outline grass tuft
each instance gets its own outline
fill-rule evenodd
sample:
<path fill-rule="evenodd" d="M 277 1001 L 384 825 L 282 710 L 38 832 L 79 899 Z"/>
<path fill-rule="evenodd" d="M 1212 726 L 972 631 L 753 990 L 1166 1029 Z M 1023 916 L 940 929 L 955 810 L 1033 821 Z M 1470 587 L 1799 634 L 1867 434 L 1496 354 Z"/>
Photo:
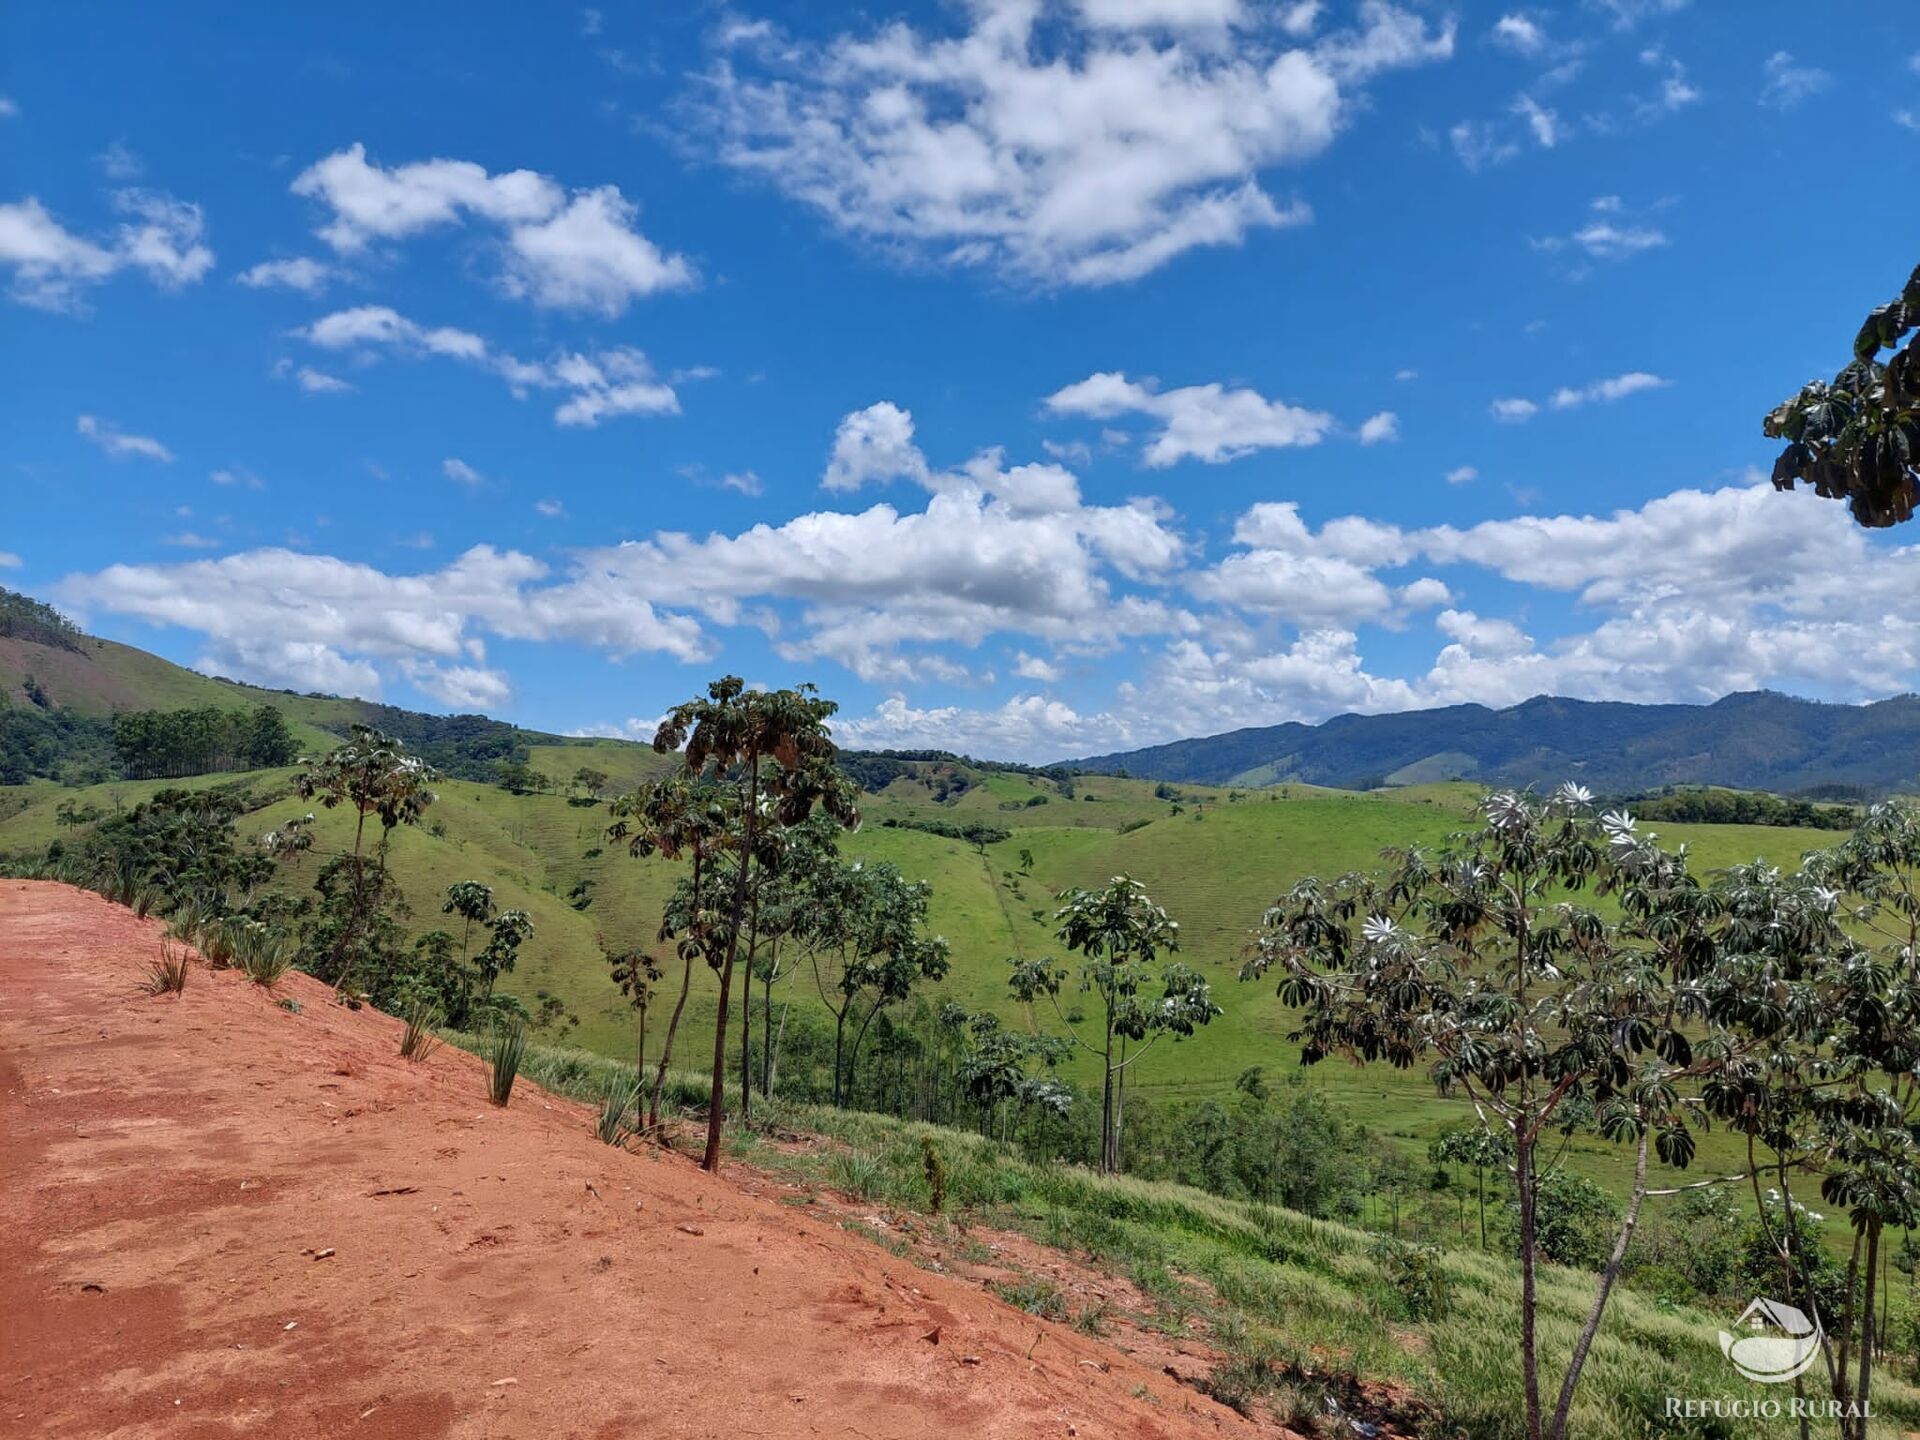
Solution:
<path fill-rule="evenodd" d="M 525 1025 L 517 1021 L 494 1030 L 487 1043 L 486 1057 L 489 1065 L 489 1098 L 492 1104 L 502 1107 L 508 1105 L 513 1085 L 526 1051 L 527 1037 Z"/>
<path fill-rule="evenodd" d="M 639 1077 L 617 1074 L 610 1078 L 601 1098 L 596 1129 L 599 1139 L 607 1145 L 620 1146 L 637 1131 L 641 1087 Z M 627 1118 L 630 1111 L 634 1113 L 632 1124 Z"/>
<path fill-rule="evenodd" d="M 440 1010 L 429 999 L 421 998 L 414 1001 L 404 1016 L 404 1027 L 399 1049 L 399 1057 L 411 1061 L 421 1061 L 437 1047 L 439 1041 L 432 1028 L 440 1020 Z"/>
<path fill-rule="evenodd" d="M 150 963 L 147 975 L 141 984 L 141 989 L 149 995 L 178 994 L 183 992 L 187 976 L 188 960 L 186 951 L 162 940 L 158 959 Z"/>

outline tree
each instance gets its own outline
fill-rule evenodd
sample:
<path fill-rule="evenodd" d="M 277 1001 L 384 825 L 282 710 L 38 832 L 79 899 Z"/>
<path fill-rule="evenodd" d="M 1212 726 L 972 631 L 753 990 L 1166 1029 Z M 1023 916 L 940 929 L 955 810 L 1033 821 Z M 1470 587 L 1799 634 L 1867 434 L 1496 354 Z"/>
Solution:
<path fill-rule="evenodd" d="M 1920 267 L 1916 267 L 1898 296 L 1870 313 L 1854 339 L 1852 360 L 1828 384 L 1813 380 L 1767 415 L 1762 429 L 1768 438 L 1787 440 L 1771 472 L 1775 486 L 1785 491 L 1804 481 L 1824 498 L 1845 499 L 1857 524 L 1879 528 L 1911 520 L 1920 488 Z M 1883 348 L 1892 352 L 1884 364 L 1876 358 Z M 1903 350 L 1899 343 L 1911 333 Z"/>
<path fill-rule="evenodd" d="M 1336 1055 L 1405 1069 L 1424 1061 L 1442 1092 L 1464 1092 L 1485 1130 L 1511 1149 L 1517 1202 L 1525 1434 L 1564 1440 L 1579 1378 L 1647 1197 L 1649 1149 L 1675 1168 L 1691 1162 L 1701 1102 L 1693 1088 L 1710 1084 L 1758 1043 L 1735 1035 L 1715 1012 L 1718 901 L 1687 873 L 1685 853 L 1666 853 L 1621 813 L 1596 815 L 1585 791 L 1566 785 L 1547 801 L 1516 793 L 1489 794 L 1480 807 L 1482 827 L 1433 854 L 1418 848 L 1395 852 L 1387 874 L 1302 881 L 1264 916 L 1242 978 L 1279 971 L 1279 996 L 1303 1012 L 1296 1033 L 1306 1065 Z M 1568 1117 L 1590 1106 L 1601 1135 L 1635 1145 L 1634 1173 L 1628 1198 L 1550 1414 L 1542 1403 L 1536 1328 L 1540 1188 L 1564 1152 Z M 1617 917 L 1579 901 L 1586 891 L 1618 901 Z"/>
<path fill-rule="evenodd" d="M 1841 1435 L 1864 1440 L 1876 1347 L 1874 1315 L 1887 1230 L 1910 1228 L 1920 1207 L 1920 1160 L 1913 1137 L 1920 1118 L 1920 812 L 1904 801 L 1874 806 L 1851 837 L 1829 851 L 1814 853 L 1790 876 L 1762 863 L 1736 868 L 1726 878 L 1728 981 L 1715 1002 L 1728 1021 L 1761 1042 L 1704 1093 L 1710 1111 L 1766 1159 L 1749 1162 L 1757 1212 L 1788 1295 L 1822 1320 L 1822 1355 L 1832 1398 L 1843 1407 Z M 1800 1170 L 1817 1174 L 1823 1200 L 1846 1211 L 1854 1237 L 1836 1316 L 1831 1296 L 1822 1293 L 1818 1249 L 1803 1232 L 1791 1183 Z M 1770 1197 L 1759 1192 L 1763 1173 L 1773 1182 Z"/>
<path fill-rule="evenodd" d="M 584 793 L 586 799 L 597 803 L 609 782 L 609 776 L 603 771 L 591 767 L 583 766 L 576 771 L 571 783 Z"/>
<path fill-rule="evenodd" d="M 636 1075 L 644 1077 L 649 1011 L 663 976 L 662 968 L 646 950 L 637 948 L 618 952 L 610 950 L 603 935 L 595 937 L 608 963 L 610 978 L 637 1013 Z"/>
<path fill-rule="evenodd" d="M 845 862 L 815 872 L 815 885 L 807 898 L 815 938 L 814 961 L 816 984 L 825 1003 L 834 1016 L 833 1103 L 840 1107 L 849 1101 L 861 1045 L 870 1026 L 881 1011 L 908 998 L 917 981 L 943 979 L 949 969 L 949 947 L 944 937 L 923 935 L 931 885 L 906 881 L 894 865 Z M 848 1023 L 865 1006 L 849 1047 L 846 1034 Z M 821 963 L 830 955 L 837 964 Z"/>
<path fill-rule="evenodd" d="M 429 787 L 437 777 L 433 769 L 406 752 L 405 745 L 368 725 L 354 724 L 349 740 L 319 759 L 306 761 L 307 769 L 295 779 L 302 798 L 318 798 L 325 809 L 348 803 L 357 812 L 352 858 L 354 911 L 339 937 L 334 967 L 336 988 L 345 994 L 351 967 L 345 960 L 364 916 L 364 829 L 368 815 L 378 816 L 382 829 L 382 869 L 384 873 L 384 841 L 399 824 L 417 824 L 423 812 L 437 797 Z"/>
<path fill-rule="evenodd" d="M 1489 1168 L 1503 1167 L 1512 1155 L 1506 1135 L 1480 1127 L 1460 1127 L 1451 1129 L 1436 1137 L 1429 1147 L 1429 1157 L 1435 1164 L 1456 1163 L 1470 1165 L 1476 1170 L 1480 1248 L 1484 1252 L 1487 1248 L 1486 1203 L 1486 1173 Z"/>
<path fill-rule="evenodd" d="M 687 775 L 733 785 L 741 791 L 738 831 L 728 837 L 732 893 L 718 931 L 721 959 L 707 1141 L 702 1167 L 717 1171 L 724 1114 L 725 1046 L 733 978 L 762 831 L 796 826 L 818 807 L 846 826 L 858 824 L 853 788 L 838 771 L 827 721 L 838 708 L 807 685 L 796 690 L 750 691 L 738 677 L 728 676 L 710 685 L 706 696 L 676 706 L 659 726 L 653 742 L 656 753 L 682 752 Z"/>
<path fill-rule="evenodd" d="M 1177 926 L 1137 882 L 1122 874 L 1102 889 L 1069 889 L 1058 894 L 1057 937 L 1068 950 L 1086 957 L 1079 968 L 1080 989 L 1100 997 L 1103 1026 L 1097 1043 L 1086 1039 L 1059 1004 L 1059 994 L 1070 973 L 1067 967 L 1044 958 L 1014 959 L 1010 987 L 1013 996 L 1028 1006 L 1045 995 L 1075 1044 L 1100 1058 L 1102 1070 L 1101 1170 L 1112 1173 L 1120 1166 L 1120 1118 L 1115 1086 L 1125 1071 L 1166 1035 L 1188 1036 L 1222 1012 L 1212 1000 L 1209 983 L 1185 964 L 1169 963 L 1156 974 L 1152 966 L 1159 955 L 1178 951 Z M 1158 980 L 1159 995 L 1151 998 L 1144 992 Z M 1140 1046 L 1130 1057 L 1124 1053 L 1128 1041 Z"/>

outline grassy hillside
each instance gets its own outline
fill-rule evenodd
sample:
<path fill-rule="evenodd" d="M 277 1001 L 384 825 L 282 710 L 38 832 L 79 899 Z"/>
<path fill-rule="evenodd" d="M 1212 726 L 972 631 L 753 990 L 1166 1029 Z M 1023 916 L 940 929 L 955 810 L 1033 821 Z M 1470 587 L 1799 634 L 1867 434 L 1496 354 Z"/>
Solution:
<path fill-rule="evenodd" d="M 932 882 L 931 925 L 952 943 L 952 973 L 935 995 L 1027 1023 L 1006 993 L 1007 958 L 1057 950 L 1050 922 L 1053 892 L 1130 872 L 1181 922 L 1185 957 L 1209 974 L 1225 1015 L 1190 1040 L 1162 1044 L 1134 1068 L 1129 1093 L 1174 1100 L 1224 1092 L 1249 1065 L 1285 1073 L 1298 1063 L 1288 1014 L 1265 985 L 1241 985 L 1235 976 L 1245 938 L 1266 905 L 1300 877 L 1371 867 L 1384 847 L 1437 841 L 1464 823 L 1474 788 L 1450 785 L 1366 795 L 1293 787 L 1256 793 L 1183 785 L 1174 799 L 1157 798 L 1150 782 L 1099 777 L 1076 780 L 1071 800 L 1044 778 L 979 772 L 968 789 L 937 802 L 938 777 L 902 778 L 862 800 L 864 827 L 844 843 L 850 854 L 895 863 L 907 876 Z M 470 878 L 494 886 L 499 905 L 527 909 L 537 929 L 504 987 L 529 1002 L 541 991 L 561 997 L 581 1021 L 571 1041 L 607 1055 L 632 1054 L 633 1018 L 608 979 L 597 938 L 665 953 L 655 938 L 662 906 L 679 872 L 662 860 L 636 860 L 605 840 L 606 810 L 555 794 L 513 795 L 495 786 L 446 779 L 422 826 L 396 831 L 390 864 L 412 906 L 406 923 L 415 934 L 449 925 L 439 910 L 446 886 Z M 1354 1115 L 1415 1149 L 1463 1113 L 1418 1075 L 1327 1064 L 1309 1076 Z M 0 851 L 42 846 L 59 834 L 54 807 L 69 797 L 107 809 L 135 804 L 168 782 L 130 782 L 75 790 L 44 783 L 0 792 Z M 1660 826 L 1663 839 L 1687 843 L 1703 870 L 1762 856 L 1785 862 L 1835 838 L 1831 833 L 1758 827 Z M 669 763 L 641 747 L 602 742 L 534 750 L 535 765 L 559 775 L 586 763 L 629 785 Z M 248 776 L 261 803 L 241 828 L 256 835 L 310 809 L 291 791 L 292 770 Z M 291 889 L 310 886 L 325 854 L 351 846 L 351 816 L 322 810 L 317 817 L 315 853 L 277 882 Z M 699 972 L 681 1055 L 702 1055 L 710 1045 L 714 998 L 712 976 Z M 889 822 L 991 823 L 1010 832 L 1007 839 L 980 847 Z M 776 996 L 824 1014 L 809 976 L 798 974 Z M 1574 1162 L 1594 1173 L 1611 1173 L 1619 1157 L 1590 1140 Z M 1067 1078 L 1089 1083 L 1094 1073 L 1084 1056 L 1068 1063 Z M 1702 1163 L 1718 1163 L 1719 1138 L 1708 1137 Z"/>

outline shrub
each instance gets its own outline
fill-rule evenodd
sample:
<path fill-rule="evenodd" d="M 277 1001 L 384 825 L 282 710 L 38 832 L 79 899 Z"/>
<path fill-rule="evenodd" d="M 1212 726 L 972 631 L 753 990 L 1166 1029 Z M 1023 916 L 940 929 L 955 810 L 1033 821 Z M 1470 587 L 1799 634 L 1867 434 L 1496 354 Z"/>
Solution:
<path fill-rule="evenodd" d="M 145 918 L 155 911 L 165 912 L 166 893 L 158 886 L 149 883 L 139 885 L 133 889 L 128 903 L 138 917 Z"/>
<path fill-rule="evenodd" d="M 186 982 L 188 965 L 187 952 L 162 940 L 159 958 L 150 963 L 148 973 L 141 986 L 145 993 L 156 996 L 169 993 L 176 994 L 182 993 Z"/>
<path fill-rule="evenodd" d="M 496 1106 L 506 1106 L 526 1048 L 526 1028 L 521 1022 L 516 1021 L 495 1030 L 489 1040 L 486 1053 L 489 1066 L 489 1100 Z"/>
<path fill-rule="evenodd" d="M 400 1057 L 411 1061 L 422 1061 L 438 1045 L 438 1039 L 432 1032 L 432 1027 L 440 1018 L 438 1009 L 429 998 L 416 998 L 404 1016 L 404 1028 L 399 1050 Z"/>
<path fill-rule="evenodd" d="M 166 930 L 170 938 L 192 945 L 198 942 L 200 931 L 213 917 L 207 906 L 197 898 L 189 897 L 173 907 Z"/>
<path fill-rule="evenodd" d="M 200 928 L 197 941 L 199 949 L 211 968 L 216 970 L 231 967 L 235 958 L 235 933 L 239 923 L 229 917 L 214 917 L 208 919 Z"/>
<path fill-rule="evenodd" d="M 921 1138 L 921 1152 L 922 1166 L 928 1185 L 930 1197 L 930 1213 L 937 1215 L 943 1213 L 946 1193 L 946 1169 L 944 1161 L 931 1136 L 924 1134 Z"/>
<path fill-rule="evenodd" d="M 885 1168 L 878 1156 L 859 1150 L 849 1150 L 836 1157 L 833 1167 L 833 1178 L 837 1187 L 855 1198 L 872 1199 L 879 1195 L 885 1184 Z"/>

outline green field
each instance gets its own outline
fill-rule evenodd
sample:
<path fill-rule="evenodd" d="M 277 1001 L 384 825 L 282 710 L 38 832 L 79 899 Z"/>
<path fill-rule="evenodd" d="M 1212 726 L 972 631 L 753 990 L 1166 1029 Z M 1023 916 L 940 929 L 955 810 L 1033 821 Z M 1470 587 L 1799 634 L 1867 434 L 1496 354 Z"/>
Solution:
<path fill-rule="evenodd" d="M 1225 1014 L 1191 1040 L 1157 1046 L 1130 1074 L 1130 1093 L 1171 1100 L 1220 1093 L 1249 1065 L 1285 1072 L 1298 1064 L 1288 1014 L 1266 986 L 1241 984 L 1235 975 L 1248 934 L 1265 906 L 1299 877 L 1371 867 L 1384 847 L 1437 841 L 1466 822 L 1475 787 L 1439 784 L 1365 795 L 1293 786 L 1255 792 L 1182 785 L 1177 802 L 1156 797 L 1149 781 L 1082 776 L 1069 800 L 1043 777 L 976 771 L 973 787 L 939 802 L 929 782 L 904 778 L 862 799 L 863 827 L 843 842 L 849 854 L 892 862 L 934 888 L 930 923 L 952 946 L 952 971 L 937 996 L 1028 1023 L 1005 990 L 1008 957 L 1057 950 L 1049 921 L 1054 891 L 1127 873 L 1141 880 L 1181 924 L 1185 957 L 1208 973 Z M 636 860 L 604 839 L 607 811 L 556 794 L 514 795 L 494 786 L 446 779 L 422 826 L 396 832 L 390 864 L 412 906 L 406 924 L 415 934 L 445 925 L 439 903 L 449 883 L 474 878 L 495 888 L 497 904 L 527 909 L 537 929 L 504 987 L 530 1002 L 538 991 L 560 996 L 581 1021 L 572 1041 L 609 1056 L 632 1053 L 634 1021 L 606 975 L 596 935 L 618 948 L 646 944 L 664 956 L 655 931 L 677 869 L 661 860 Z M 1309 1075 L 1351 1115 L 1412 1147 L 1464 1115 L 1458 1103 L 1437 1097 L 1422 1076 L 1328 1062 Z M 169 782 L 128 782 L 76 790 L 40 783 L 0 791 L 0 851 L 42 846 L 59 834 L 54 808 L 68 797 L 107 809 L 136 803 Z M 1785 862 L 1836 838 L 1832 833 L 1756 827 L 1660 826 L 1664 840 L 1686 843 L 1703 871 L 1762 856 Z M 533 764 L 560 779 L 589 764 L 628 786 L 669 763 L 642 746 L 599 742 L 534 749 Z M 290 769 L 247 776 L 260 796 L 278 795 L 243 821 L 243 834 L 258 834 L 311 808 L 293 794 Z M 314 852 L 277 882 L 292 889 L 310 886 L 325 854 L 351 846 L 351 815 L 321 810 Z M 1012 831 L 1011 839 L 985 847 L 883 823 L 889 820 L 983 821 Z M 680 1055 L 707 1053 L 715 1001 L 711 976 L 700 972 Z M 1604 1175 L 1618 1162 L 1606 1145 L 1590 1140 L 1572 1158 L 1577 1167 Z M 775 999 L 820 1006 L 809 975 L 786 980 Z M 1699 1163 L 1713 1167 L 1733 1158 L 1709 1135 Z M 1067 1078 L 1087 1084 L 1095 1074 L 1084 1056 L 1067 1065 Z M 579 909 L 567 898 L 585 881 L 590 903 Z M 1020 874 L 1022 850 L 1031 852 L 1032 873 Z"/>

